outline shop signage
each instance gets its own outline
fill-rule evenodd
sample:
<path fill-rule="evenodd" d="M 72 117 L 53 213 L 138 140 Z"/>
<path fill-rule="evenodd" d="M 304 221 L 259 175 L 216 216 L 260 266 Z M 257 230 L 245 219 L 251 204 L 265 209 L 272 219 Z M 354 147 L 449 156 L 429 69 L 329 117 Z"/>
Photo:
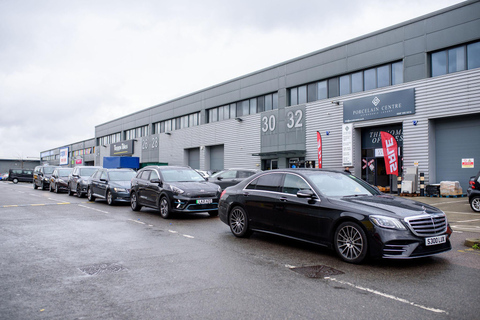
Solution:
<path fill-rule="evenodd" d="M 462 159 L 462 168 L 474 168 L 474 159 L 472 158 L 465 158 L 467 159 Z"/>
<path fill-rule="evenodd" d="M 133 155 L 134 152 L 133 147 L 133 140 L 127 140 L 129 141 L 118 142 L 120 143 L 115 143 L 110 145 L 111 150 L 110 151 L 110 155 L 113 156 Z"/>
<path fill-rule="evenodd" d="M 353 125 L 351 124 L 346 124 L 342 125 L 342 166 L 347 167 L 352 167 L 353 165 Z"/>
<path fill-rule="evenodd" d="M 62 165 L 68 165 L 68 154 L 69 148 L 67 147 L 63 148 L 62 148 L 58 151 L 60 151 L 60 160 L 59 164 Z"/>
<path fill-rule="evenodd" d="M 415 114 L 415 93 L 414 89 L 403 90 L 351 100 L 347 100 L 343 102 L 343 109 L 344 123 L 368 120 L 405 115 Z"/>

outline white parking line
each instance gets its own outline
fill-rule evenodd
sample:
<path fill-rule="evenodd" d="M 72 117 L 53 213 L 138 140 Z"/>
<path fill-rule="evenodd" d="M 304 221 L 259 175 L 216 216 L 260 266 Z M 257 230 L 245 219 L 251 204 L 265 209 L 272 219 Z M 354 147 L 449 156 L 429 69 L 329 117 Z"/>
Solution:
<path fill-rule="evenodd" d="M 359 290 L 365 291 L 371 293 L 390 299 L 407 304 L 423 309 L 429 311 L 437 313 L 443 313 L 448 314 L 448 312 L 444 310 L 428 307 L 412 302 L 409 301 L 405 299 L 401 298 L 375 290 L 359 286 L 356 285 L 345 281 L 337 280 L 336 278 L 326 277 L 324 279 L 335 282 L 352 287 Z"/>
<path fill-rule="evenodd" d="M 110 213 L 106 211 L 105 211 L 90 207 L 82 205 L 79 205 L 77 206 L 81 207 L 91 210 L 103 213 Z"/>

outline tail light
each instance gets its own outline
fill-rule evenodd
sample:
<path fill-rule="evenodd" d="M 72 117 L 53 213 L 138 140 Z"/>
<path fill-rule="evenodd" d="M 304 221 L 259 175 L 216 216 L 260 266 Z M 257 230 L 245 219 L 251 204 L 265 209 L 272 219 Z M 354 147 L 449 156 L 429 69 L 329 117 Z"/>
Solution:
<path fill-rule="evenodd" d="M 475 189 L 475 181 L 469 181 L 469 183 L 472 189 Z"/>
<path fill-rule="evenodd" d="M 220 200 L 222 198 L 226 191 L 227 190 L 223 190 L 220 196 Z"/>

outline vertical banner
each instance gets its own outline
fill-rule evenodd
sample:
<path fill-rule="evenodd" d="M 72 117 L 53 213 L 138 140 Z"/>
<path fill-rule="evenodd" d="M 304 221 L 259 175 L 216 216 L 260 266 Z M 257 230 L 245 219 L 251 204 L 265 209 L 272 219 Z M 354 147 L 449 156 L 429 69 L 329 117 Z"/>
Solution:
<path fill-rule="evenodd" d="M 68 156 L 69 148 L 67 147 L 65 147 L 60 149 L 60 160 L 59 164 L 62 165 L 68 165 Z"/>
<path fill-rule="evenodd" d="M 396 139 L 390 134 L 381 130 L 381 137 L 384 156 L 386 167 L 387 174 L 392 174 L 398 176 L 398 156 L 397 152 L 398 148 Z"/>
<path fill-rule="evenodd" d="M 353 167 L 353 125 L 354 124 L 351 123 L 347 124 L 343 124 L 342 127 L 342 166 L 347 167 Z"/>
<path fill-rule="evenodd" d="M 319 131 L 317 131 L 317 144 L 318 162 L 318 168 L 322 169 L 322 140 L 321 135 Z"/>

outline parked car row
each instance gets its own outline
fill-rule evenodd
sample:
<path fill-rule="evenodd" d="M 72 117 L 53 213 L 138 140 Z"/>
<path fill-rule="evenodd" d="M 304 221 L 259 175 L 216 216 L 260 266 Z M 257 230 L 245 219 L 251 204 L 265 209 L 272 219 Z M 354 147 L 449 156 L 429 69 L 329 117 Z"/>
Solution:
<path fill-rule="evenodd" d="M 220 216 L 220 220 L 228 226 L 234 236 L 241 238 L 250 236 L 254 232 L 268 233 L 317 244 L 334 250 L 341 259 L 350 263 L 360 263 L 369 258 L 409 259 L 433 255 L 451 250 L 450 237 L 452 232 L 444 212 L 434 207 L 412 200 L 385 194 L 357 177 L 339 171 L 312 169 L 279 169 L 266 171 L 238 169 L 229 169 L 205 178 L 198 172 L 190 167 L 172 166 L 148 166 L 137 171 L 130 169 L 108 169 L 96 167 L 77 167 L 72 169 L 44 166 L 36 171 L 34 188 L 45 185 L 45 178 L 51 171 L 50 190 L 58 192 L 65 189 L 70 196 L 76 193 L 80 198 L 86 193 L 88 200 L 103 199 L 110 205 L 119 202 L 128 202 L 133 211 L 138 211 L 145 207 L 156 209 L 162 218 L 167 219 L 178 213 L 206 212 L 211 216 Z M 478 190 L 476 185 L 472 185 L 472 190 Z"/>

